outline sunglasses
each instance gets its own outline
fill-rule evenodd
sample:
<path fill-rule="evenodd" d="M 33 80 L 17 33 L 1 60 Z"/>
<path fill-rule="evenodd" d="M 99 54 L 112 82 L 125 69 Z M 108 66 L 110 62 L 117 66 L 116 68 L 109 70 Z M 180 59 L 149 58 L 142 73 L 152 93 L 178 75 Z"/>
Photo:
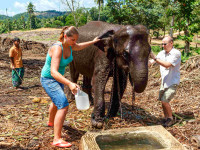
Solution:
<path fill-rule="evenodd" d="M 162 45 L 166 45 L 165 46 L 169 43 L 162 43 Z"/>

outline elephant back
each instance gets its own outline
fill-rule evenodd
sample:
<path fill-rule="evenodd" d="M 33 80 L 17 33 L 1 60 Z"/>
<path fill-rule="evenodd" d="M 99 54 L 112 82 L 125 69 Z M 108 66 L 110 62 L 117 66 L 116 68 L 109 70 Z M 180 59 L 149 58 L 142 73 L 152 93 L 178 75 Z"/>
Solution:
<path fill-rule="evenodd" d="M 77 71 L 80 73 L 85 75 L 91 77 L 93 73 L 95 61 L 95 58 L 97 58 L 97 55 L 102 55 L 103 52 L 93 45 L 92 45 L 80 51 L 73 51 L 73 56 L 74 60 L 73 62 Z M 92 21 L 87 24 L 78 28 L 79 36 L 78 44 L 79 43 L 93 40 L 96 37 L 101 36 L 101 35 L 109 30 L 119 30 L 120 26 L 120 25 L 109 24 L 109 23 L 98 21 Z M 91 71 L 88 71 L 89 70 Z"/>
<path fill-rule="evenodd" d="M 92 40 L 96 37 L 99 36 L 104 33 L 108 31 L 109 30 L 114 30 L 116 31 L 120 29 L 121 25 L 117 25 L 111 24 L 105 22 L 99 21 L 92 21 L 86 24 L 87 25 L 82 26 L 79 28 L 78 29 L 80 35 L 79 36 L 79 41 L 77 42 L 82 42 L 90 40 Z"/>

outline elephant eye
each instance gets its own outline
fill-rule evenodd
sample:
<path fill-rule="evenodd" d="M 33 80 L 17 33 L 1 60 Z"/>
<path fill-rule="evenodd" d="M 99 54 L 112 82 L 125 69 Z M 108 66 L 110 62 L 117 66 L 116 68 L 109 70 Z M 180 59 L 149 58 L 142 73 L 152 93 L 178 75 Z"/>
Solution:
<path fill-rule="evenodd" d="M 125 60 L 128 60 L 129 59 L 129 55 L 125 50 L 122 55 Z"/>
<path fill-rule="evenodd" d="M 125 58 L 127 55 L 127 54 L 124 50 L 123 55 Z"/>
<path fill-rule="evenodd" d="M 115 46 L 116 45 L 118 41 L 115 37 L 114 42 Z"/>

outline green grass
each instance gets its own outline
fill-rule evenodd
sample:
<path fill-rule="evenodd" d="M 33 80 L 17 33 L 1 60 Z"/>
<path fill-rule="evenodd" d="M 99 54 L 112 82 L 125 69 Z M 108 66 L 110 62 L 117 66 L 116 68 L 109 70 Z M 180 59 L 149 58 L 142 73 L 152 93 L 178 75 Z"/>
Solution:
<path fill-rule="evenodd" d="M 35 41 L 48 41 L 57 40 L 58 39 L 58 35 L 53 35 L 48 38 L 42 38 L 42 36 L 36 36 L 32 37 L 32 40 Z"/>
<path fill-rule="evenodd" d="M 151 50 L 157 55 L 162 49 L 161 50 L 160 46 L 151 46 Z"/>

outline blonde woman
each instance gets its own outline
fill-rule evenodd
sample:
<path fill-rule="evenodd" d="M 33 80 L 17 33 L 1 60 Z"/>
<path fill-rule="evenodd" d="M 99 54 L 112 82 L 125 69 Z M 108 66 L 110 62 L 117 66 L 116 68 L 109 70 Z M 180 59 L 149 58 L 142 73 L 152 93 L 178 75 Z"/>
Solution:
<path fill-rule="evenodd" d="M 52 101 L 49 108 L 49 119 L 48 126 L 53 126 L 54 128 L 54 137 L 52 145 L 60 147 L 69 147 L 72 145 L 68 142 L 64 141 L 61 137 L 61 132 L 64 120 L 68 110 L 68 106 L 69 104 L 67 99 L 64 93 L 64 85 L 67 85 L 73 94 L 76 94 L 79 87 L 78 85 L 72 82 L 63 76 L 65 71 L 65 67 L 73 60 L 72 51 L 78 51 L 83 49 L 99 41 L 98 37 L 91 41 L 80 43 L 76 43 L 78 39 L 79 35 L 79 34 L 77 30 L 74 26 L 67 27 L 67 26 L 61 30 L 59 41 L 52 45 L 48 51 L 45 64 L 43 67 L 41 74 L 41 83 L 46 92 L 50 97 Z"/>

